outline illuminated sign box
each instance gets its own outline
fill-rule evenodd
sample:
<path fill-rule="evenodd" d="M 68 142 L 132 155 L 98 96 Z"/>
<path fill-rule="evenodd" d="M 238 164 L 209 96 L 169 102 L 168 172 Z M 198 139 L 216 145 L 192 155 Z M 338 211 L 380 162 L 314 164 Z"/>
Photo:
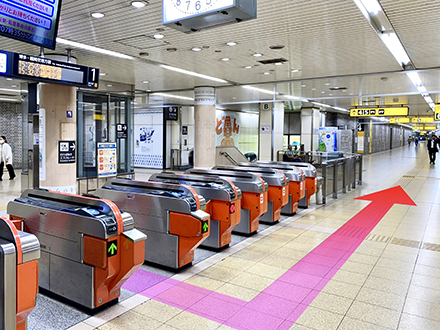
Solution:
<path fill-rule="evenodd" d="M 410 118 L 406 117 L 402 117 L 404 118 L 391 118 L 389 119 L 389 123 L 410 123 Z"/>
<path fill-rule="evenodd" d="M 440 105 L 438 104 L 436 104 L 435 107 L 435 114 L 434 116 L 435 120 L 440 120 Z"/>
<path fill-rule="evenodd" d="M 383 117 L 404 116 L 408 116 L 409 112 L 409 108 L 407 107 L 389 107 L 387 108 L 356 108 L 350 109 L 350 116 L 353 117 Z"/>
<path fill-rule="evenodd" d="M 257 12 L 257 0 L 162 0 L 163 10 L 162 24 L 186 33 L 195 32 L 199 30 L 216 26 L 239 22 L 256 18 Z"/>
<path fill-rule="evenodd" d="M 415 117 L 411 118 L 411 123 L 430 123 L 434 122 L 434 117 Z"/>
<path fill-rule="evenodd" d="M 58 31 L 58 26 L 60 14 L 61 0 L 0 0 L 0 35 L 18 40 L 24 42 L 33 44 L 50 49 L 55 49 L 56 45 L 56 38 Z"/>
<path fill-rule="evenodd" d="M 0 53 L 0 74 L 4 74 L 7 73 L 8 57 L 6 53 Z"/>

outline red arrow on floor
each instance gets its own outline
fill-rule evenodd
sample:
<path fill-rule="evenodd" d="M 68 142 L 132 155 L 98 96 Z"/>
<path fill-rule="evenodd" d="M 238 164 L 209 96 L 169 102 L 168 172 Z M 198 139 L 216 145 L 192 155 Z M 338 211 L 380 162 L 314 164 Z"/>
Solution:
<path fill-rule="evenodd" d="M 140 294 L 237 329 L 262 330 L 286 330 L 290 328 L 318 295 L 391 208 L 395 204 L 417 206 L 401 187 L 399 186 L 360 197 L 355 199 L 372 202 L 269 286 L 250 302 L 245 301 L 175 280 L 166 278 L 142 292 Z M 149 277 L 158 275 L 144 272 L 146 281 Z M 141 271 L 139 271 L 139 281 L 143 281 Z M 125 287 L 130 290 L 129 284 Z"/>

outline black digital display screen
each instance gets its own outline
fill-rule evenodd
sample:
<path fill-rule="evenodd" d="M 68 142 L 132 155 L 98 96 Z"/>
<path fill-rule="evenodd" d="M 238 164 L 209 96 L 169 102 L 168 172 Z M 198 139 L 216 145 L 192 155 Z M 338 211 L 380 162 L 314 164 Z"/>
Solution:
<path fill-rule="evenodd" d="M 18 40 L 24 42 L 33 44 L 50 49 L 55 49 L 60 15 L 61 0 L 0 0 L 0 35 Z"/>

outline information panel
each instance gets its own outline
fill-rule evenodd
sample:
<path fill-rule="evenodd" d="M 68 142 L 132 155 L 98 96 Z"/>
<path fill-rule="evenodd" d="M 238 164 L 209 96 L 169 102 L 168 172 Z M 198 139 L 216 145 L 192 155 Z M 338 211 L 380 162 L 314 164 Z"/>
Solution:
<path fill-rule="evenodd" d="M 56 45 L 56 38 L 58 31 L 58 26 L 60 14 L 61 0 L 0 0 L 0 35 L 18 40 L 24 42 L 33 44 L 50 49 L 55 49 Z"/>
<path fill-rule="evenodd" d="M 389 119 L 389 123 L 410 123 L 410 118 L 406 117 L 401 117 L 403 118 L 391 118 Z"/>
<path fill-rule="evenodd" d="M 365 117 L 378 116 L 383 117 L 404 116 L 408 116 L 409 112 L 409 108 L 407 107 L 388 107 L 386 108 L 356 108 L 350 109 L 350 116 L 353 117 Z"/>
<path fill-rule="evenodd" d="M 411 123 L 433 123 L 434 121 L 434 117 L 415 117 L 411 118 Z"/>
<path fill-rule="evenodd" d="M 117 174 L 116 163 L 116 143 L 97 143 L 98 159 L 98 177 L 114 176 Z"/>

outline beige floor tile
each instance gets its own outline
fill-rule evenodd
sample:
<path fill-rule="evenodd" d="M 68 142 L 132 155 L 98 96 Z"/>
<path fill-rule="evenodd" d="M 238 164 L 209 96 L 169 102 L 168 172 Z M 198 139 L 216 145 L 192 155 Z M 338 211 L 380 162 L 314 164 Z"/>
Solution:
<path fill-rule="evenodd" d="M 414 315 L 410 315 L 405 313 L 403 313 L 401 319 L 398 329 L 399 330 L 436 330 L 440 329 L 440 322 L 419 317 Z"/>
<path fill-rule="evenodd" d="M 269 255 L 272 256 L 279 256 L 297 261 L 300 260 L 308 254 L 311 250 L 311 249 L 307 251 L 300 250 L 296 250 L 284 247 L 281 247 Z M 268 257 L 267 255 L 264 257 Z"/>
<path fill-rule="evenodd" d="M 207 319 L 197 315 L 184 311 L 176 316 L 172 319 L 167 322 L 166 324 L 181 330 L 211 330 L 219 328 L 221 324 Z"/>
<path fill-rule="evenodd" d="M 234 278 L 234 280 L 230 283 L 240 286 L 261 292 L 261 291 L 265 290 L 268 286 L 274 282 L 274 280 L 269 278 L 256 275 L 248 273 L 243 273 Z"/>
<path fill-rule="evenodd" d="M 310 306 L 305 310 L 305 311 L 298 319 L 296 323 L 318 330 L 330 330 L 337 329 L 339 324 L 344 316 L 342 315 L 333 313 Z"/>
<path fill-rule="evenodd" d="M 440 321 L 440 306 L 439 302 L 435 303 L 409 298 L 407 298 L 404 308 L 404 313 L 405 313 L 425 318 L 437 321 Z"/>
<path fill-rule="evenodd" d="M 280 256 L 272 254 L 260 261 L 260 263 L 262 263 L 268 265 L 275 266 L 286 270 L 292 268 L 297 262 L 297 260 Z"/>
<path fill-rule="evenodd" d="M 286 269 L 281 268 L 274 266 L 268 265 L 260 262 L 254 265 L 245 271 L 248 273 L 265 277 L 270 278 L 276 280 L 283 275 L 286 271 Z"/>
<path fill-rule="evenodd" d="M 310 330 L 314 328 L 307 327 L 299 324 L 298 324 L 295 323 L 289 330 Z"/>
<path fill-rule="evenodd" d="M 409 287 L 409 281 L 406 282 L 402 281 L 395 281 L 387 279 L 374 276 L 370 276 L 366 281 L 364 285 L 365 287 L 376 290 L 395 294 L 400 295 L 406 295 Z"/>
<path fill-rule="evenodd" d="M 133 309 L 132 311 L 147 317 L 152 318 L 161 322 L 162 323 L 166 322 L 177 315 L 183 311 L 178 308 L 168 305 L 154 300 L 150 300 Z"/>
<path fill-rule="evenodd" d="M 440 301 L 440 288 L 435 289 L 423 287 L 418 286 L 411 284 L 409 288 L 408 294 L 408 298 L 416 299 L 433 303 L 439 303 Z"/>
<path fill-rule="evenodd" d="M 166 324 L 163 324 L 163 325 L 156 329 L 161 330 L 174 330 L 179 329 Z"/>
<path fill-rule="evenodd" d="M 283 227 L 275 232 L 275 233 L 271 235 L 275 236 L 275 237 L 279 235 L 281 236 L 290 237 L 294 238 L 300 235 L 306 231 L 303 229 L 294 228 L 290 227 Z"/>
<path fill-rule="evenodd" d="M 348 311 L 347 315 L 348 317 L 360 320 L 364 322 L 372 323 L 387 328 L 396 329 L 399 321 L 400 315 L 400 311 L 396 311 L 389 309 L 357 301 L 355 301 Z"/>
<path fill-rule="evenodd" d="M 217 265 L 214 265 L 199 273 L 198 275 L 204 276 L 226 282 L 230 281 L 243 272 L 240 270 L 225 267 Z"/>
<path fill-rule="evenodd" d="M 247 260 L 246 260 L 242 258 L 234 257 L 234 255 L 233 255 L 229 257 L 228 257 L 221 261 L 217 263 L 219 266 L 226 267 L 239 270 L 243 270 L 243 271 L 247 269 L 255 264 L 255 261 Z"/>
<path fill-rule="evenodd" d="M 391 251 L 386 249 L 381 256 L 381 258 L 392 259 L 392 260 L 401 261 L 408 263 L 415 264 L 418 255 L 417 251 L 419 250 L 417 249 L 413 249 L 416 250 L 412 253 L 403 252 Z"/>
<path fill-rule="evenodd" d="M 235 330 L 235 329 L 226 325 L 222 325 L 217 329 L 220 330 Z"/>
<path fill-rule="evenodd" d="M 355 253 L 352 254 L 348 260 L 354 262 L 368 264 L 375 265 L 379 257 L 377 256 L 372 256 L 355 252 Z"/>
<path fill-rule="evenodd" d="M 318 246 L 321 242 L 300 242 L 295 239 L 295 240 L 292 241 L 283 246 L 285 248 L 307 252 L 309 252 Z"/>
<path fill-rule="evenodd" d="M 285 237 L 281 235 L 277 236 L 276 237 L 272 234 L 268 236 L 263 238 L 262 238 L 260 242 L 266 244 L 270 244 L 274 245 L 281 246 L 291 241 L 294 237 Z"/>
<path fill-rule="evenodd" d="M 402 269 L 385 267 L 379 266 L 375 266 L 377 267 L 374 267 L 370 275 L 373 276 L 388 279 L 390 280 L 403 282 L 408 283 L 410 280 L 412 276 L 412 272 L 407 269 L 406 270 Z"/>
<path fill-rule="evenodd" d="M 343 270 L 357 273 L 364 274 L 366 275 L 370 273 L 374 266 L 372 264 L 368 264 L 356 262 L 349 260 L 347 260 L 341 268 L 341 270 Z"/>
<path fill-rule="evenodd" d="M 409 272 L 413 272 L 415 265 L 415 263 L 396 260 L 384 258 L 380 258 L 377 262 L 376 266 L 392 269 L 396 269 L 402 271 Z"/>
<path fill-rule="evenodd" d="M 440 288 L 440 278 L 439 278 L 428 276 L 418 274 L 414 274 L 411 284 L 418 286 L 423 287 L 434 289 L 436 290 Z"/>
<path fill-rule="evenodd" d="M 362 286 L 363 284 L 367 278 L 368 274 L 363 274 L 346 271 L 341 269 L 334 275 L 333 279 L 342 282 L 357 285 Z"/>
<path fill-rule="evenodd" d="M 236 285 L 231 283 L 226 283 L 221 287 L 214 291 L 226 295 L 249 302 L 257 296 L 262 291 L 258 291 L 254 290 L 241 286 Z"/>
<path fill-rule="evenodd" d="M 365 241 L 356 249 L 356 252 L 370 256 L 378 257 L 382 254 L 383 250 L 377 242 L 377 248 L 372 247 L 370 246 L 364 245 Z"/>
<path fill-rule="evenodd" d="M 434 277 L 439 278 L 440 278 L 440 268 L 427 266 L 423 265 L 417 263 L 414 270 L 414 273 L 417 274 Z"/>
<path fill-rule="evenodd" d="M 397 311 L 401 311 L 403 307 L 405 300 L 405 295 L 396 295 L 392 293 L 389 293 L 368 288 L 364 286 L 361 290 L 355 300 L 366 303 L 379 306 L 386 308 L 392 309 Z"/>
<path fill-rule="evenodd" d="M 261 251 L 249 250 L 248 248 L 244 248 L 244 249 L 234 254 L 233 253 L 233 257 L 247 260 L 256 262 L 260 261 L 268 255 L 268 253 L 266 252 Z"/>
<path fill-rule="evenodd" d="M 250 245 L 246 248 L 246 250 L 251 251 L 261 252 L 266 253 L 270 253 L 278 249 L 280 246 L 275 245 L 271 244 L 265 244 L 260 242 L 262 241 L 258 241 Z"/>
<path fill-rule="evenodd" d="M 370 323 L 364 322 L 360 320 L 355 319 L 348 317 L 344 317 L 344 318 L 338 328 L 338 330 L 386 330 L 390 328 L 386 328 Z"/>
<path fill-rule="evenodd" d="M 352 299 L 350 299 L 335 295 L 326 293 L 322 291 L 313 301 L 310 306 L 329 311 L 329 312 L 343 315 L 347 312 L 349 308 L 352 303 Z"/>
<path fill-rule="evenodd" d="M 323 291 L 328 293 L 340 296 L 347 298 L 354 299 L 359 292 L 361 288 L 361 286 L 359 285 L 355 285 L 342 282 L 333 279 L 324 287 Z"/>
<path fill-rule="evenodd" d="M 215 290 L 226 283 L 225 281 L 222 281 L 208 277 L 199 275 L 198 274 L 193 276 L 186 280 L 184 281 L 187 283 L 200 287 L 210 290 Z"/>
<path fill-rule="evenodd" d="M 146 329 L 155 329 L 159 328 L 163 323 L 153 319 L 139 314 L 132 311 L 128 311 L 122 315 L 103 325 L 98 330 L 119 330 L 134 329 L 132 330 L 139 329 L 137 330 Z"/>

